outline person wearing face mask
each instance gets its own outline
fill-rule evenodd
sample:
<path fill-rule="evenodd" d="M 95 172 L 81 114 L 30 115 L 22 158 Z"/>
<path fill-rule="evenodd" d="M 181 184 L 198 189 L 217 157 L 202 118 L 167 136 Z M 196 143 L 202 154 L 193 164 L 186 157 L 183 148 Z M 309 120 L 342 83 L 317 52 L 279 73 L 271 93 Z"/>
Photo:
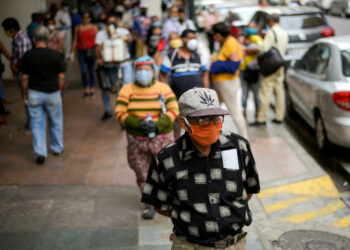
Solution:
<path fill-rule="evenodd" d="M 156 81 L 157 67 L 154 60 L 149 56 L 144 56 L 135 60 L 136 71 L 134 83 L 129 84 L 122 87 L 117 98 L 115 112 L 117 120 L 125 127 L 128 142 L 127 149 L 127 156 L 129 165 L 136 174 L 137 184 L 141 192 L 143 191 L 149 167 L 155 155 L 166 145 L 174 141 L 173 131 L 173 122 L 179 113 L 178 106 L 175 95 L 167 84 Z M 155 212 L 152 206 L 146 205 L 142 215 L 143 219 L 153 219 Z"/>
<path fill-rule="evenodd" d="M 153 57 L 156 52 L 158 48 L 159 43 L 162 38 L 162 31 L 161 24 L 159 21 L 155 21 L 157 22 L 152 23 L 151 27 L 148 33 L 148 35 L 146 40 L 148 55 L 152 57 Z"/>
<path fill-rule="evenodd" d="M 140 6 L 140 15 L 139 15 L 134 18 L 133 31 L 137 38 L 136 41 L 136 57 L 139 57 L 144 55 L 146 42 L 148 31 L 150 29 L 151 23 L 151 17 L 147 15 L 148 5 L 147 3 L 141 3 Z"/>
<path fill-rule="evenodd" d="M 69 6 L 67 2 L 62 2 L 62 7 L 57 13 L 55 17 L 55 20 L 57 27 L 62 33 L 64 40 L 63 47 L 63 51 L 65 59 L 69 59 L 71 54 L 72 36 L 72 23 L 69 11 Z"/>
<path fill-rule="evenodd" d="M 47 43 L 48 48 L 52 49 L 60 53 L 62 53 L 63 41 L 63 36 L 61 32 L 56 28 L 55 21 L 54 19 L 48 19 L 45 24 L 48 29 L 50 33 Z"/>
<path fill-rule="evenodd" d="M 203 24 L 204 30 L 208 37 L 209 43 L 210 52 L 213 53 L 214 49 L 214 40 L 213 36 L 212 27 L 213 25 L 220 22 L 220 17 L 215 8 L 214 5 L 210 5 L 208 11 L 204 12 L 203 13 Z"/>
<path fill-rule="evenodd" d="M 179 22 L 181 26 L 179 31 L 181 35 L 183 31 L 187 29 L 193 30 L 197 30 L 195 25 L 194 24 L 192 20 L 188 19 L 185 10 L 183 8 L 179 8 Z"/>
<path fill-rule="evenodd" d="M 84 89 L 84 98 L 93 96 L 95 91 L 95 74 L 94 70 L 95 66 L 95 58 L 94 54 L 95 46 L 95 38 L 98 31 L 98 27 L 91 23 L 91 14 L 88 10 L 82 13 L 83 23 L 77 26 L 74 31 L 74 37 L 71 54 L 71 59 L 75 58 L 74 57 L 75 50 L 77 50 L 78 58 L 81 71 L 82 81 Z"/>
<path fill-rule="evenodd" d="M 160 70 L 160 80 L 166 82 L 168 73 L 170 76 L 168 81 L 176 96 L 179 99 L 182 94 L 188 90 L 195 87 L 202 87 L 209 88 L 209 76 L 206 65 L 203 58 L 200 57 L 196 51 L 198 46 L 196 31 L 192 30 L 185 30 L 181 35 L 184 45 L 178 49 L 175 49 L 169 53 L 163 60 Z M 181 127 L 177 120 L 174 125 L 174 132 L 176 140 L 181 134 Z"/>
<path fill-rule="evenodd" d="M 78 7 L 77 9 L 76 7 L 72 9 L 71 13 L 72 27 L 72 31 L 74 32 L 76 26 L 80 25 L 81 23 L 82 25 L 82 18 L 79 12 Z"/>
<path fill-rule="evenodd" d="M 108 77 L 110 78 L 112 83 L 116 83 L 117 77 L 118 67 L 121 67 L 122 72 L 123 84 L 127 84 L 133 82 L 133 70 L 131 62 L 129 61 L 130 55 L 127 49 L 121 49 L 120 54 L 124 53 L 125 59 L 123 62 L 113 62 L 115 61 L 107 62 L 103 60 L 102 53 L 105 48 L 105 43 L 114 39 L 122 39 L 126 47 L 132 40 L 130 33 L 127 29 L 118 27 L 117 23 L 117 19 L 115 15 L 110 15 L 107 19 L 107 30 L 102 30 L 97 33 L 95 41 L 96 46 L 95 51 L 96 60 L 98 67 L 104 67 L 108 73 Z M 104 109 L 104 113 L 101 119 L 104 121 L 112 117 L 112 109 L 111 111 L 109 92 L 111 92 L 107 90 L 102 90 L 102 98 Z"/>
<path fill-rule="evenodd" d="M 22 77 L 21 60 L 25 53 L 32 49 L 32 45 L 30 40 L 28 37 L 20 28 L 19 22 L 14 18 L 10 17 L 5 19 L 2 23 L 2 27 L 4 28 L 5 33 L 8 37 L 12 39 L 12 47 L 11 68 L 14 79 L 16 79 L 18 84 L 21 91 L 23 97 L 22 85 L 21 87 Z M 30 125 L 28 109 L 26 102 L 25 104 L 26 118 L 26 122 L 23 128 L 26 134 L 30 133 Z"/>
<path fill-rule="evenodd" d="M 165 37 L 167 40 L 167 44 L 166 49 L 168 49 L 169 45 L 168 37 L 171 32 L 176 32 L 180 35 L 181 35 L 180 30 L 181 26 L 179 20 L 179 16 L 178 7 L 174 6 L 172 6 L 168 11 L 168 19 L 164 22 L 162 33 L 164 38 Z"/>
<path fill-rule="evenodd" d="M 237 104 L 238 92 L 241 86 L 239 75 L 240 62 L 243 58 L 243 51 L 241 46 L 236 39 L 230 35 L 229 27 L 223 22 L 213 25 L 213 31 L 215 40 L 221 44 L 220 50 L 217 56 L 213 57 L 214 61 L 211 65 L 210 72 L 214 88 L 218 93 L 220 100 L 224 102 L 228 108 L 237 128 L 239 134 L 248 140 L 248 134 L 245 120 L 240 108 Z"/>
<path fill-rule="evenodd" d="M 170 52 L 181 47 L 183 45 L 183 41 L 182 40 L 177 32 L 171 32 L 169 35 L 168 42 L 169 40 L 169 48 L 167 49 L 165 49 L 166 45 L 165 38 L 162 38 L 160 42 L 158 44 L 157 49 L 153 57 L 156 62 L 156 65 L 159 66 L 162 64 L 163 60 L 169 53 Z"/>
<path fill-rule="evenodd" d="M 252 218 L 248 203 L 252 196 L 260 191 L 259 179 L 254 158 L 247 139 L 228 131 L 222 131 L 224 116 L 230 113 L 220 107 L 217 94 L 214 90 L 202 88 L 194 88 L 184 93 L 179 99 L 180 117 L 180 123 L 186 133 L 174 142 L 161 150 L 151 164 L 141 199 L 143 203 L 153 205 L 156 211 L 160 214 L 171 218 L 173 225 L 173 241 L 172 250 L 189 249 L 213 249 L 220 248 L 228 250 L 241 250 L 246 249 L 246 233 L 242 228 L 251 224 Z"/>

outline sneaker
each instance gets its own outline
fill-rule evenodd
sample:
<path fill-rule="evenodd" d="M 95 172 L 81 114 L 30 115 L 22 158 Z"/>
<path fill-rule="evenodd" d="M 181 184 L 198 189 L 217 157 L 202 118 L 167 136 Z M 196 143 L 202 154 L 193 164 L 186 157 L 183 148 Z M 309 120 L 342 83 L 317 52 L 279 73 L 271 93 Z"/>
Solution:
<path fill-rule="evenodd" d="M 284 122 L 281 120 L 273 119 L 272 122 L 276 124 L 281 124 Z"/>
<path fill-rule="evenodd" d="M 103 115 L 101 119 L 103 121 L 104 121 L 112 117 L 112 115 L 108 112 L 106 111 Z"/>
<path fill-rule="evenodd" d="M 154 206 L 149 206 L 151 207 L 147 207 L 143 210 L 142 217 L 142 218 L 146 220 L 150 220 L 154 218 L 156 212 L 153 207 Z"/>
<path fill-rule="evenodd" d="M 89 93 L 84 93 L 83 97 L 84 99 L 88 97 L 89 97 Z"/>
<path fill-rule="evenodd" d="M 57 152 L 53 151 L 53 155 L 58 156 L 62 154 L 63 153 L 63 149 L 61 152 Z"/>
<path fill-rule="evenodd" d="M 45 157 L 41 155 L 39 155 L 36 160 L 36 163 L 39 164 L 43 164 L 45 161 Z"/>
<path fill-rule="evenodd" d="M 265 126 L 266 124 L 266 122 L 260 122 L 256 121 L 254 122 L 249 124 L 249 126 L 256 126 L 254 127 L 261 126 Z"/>

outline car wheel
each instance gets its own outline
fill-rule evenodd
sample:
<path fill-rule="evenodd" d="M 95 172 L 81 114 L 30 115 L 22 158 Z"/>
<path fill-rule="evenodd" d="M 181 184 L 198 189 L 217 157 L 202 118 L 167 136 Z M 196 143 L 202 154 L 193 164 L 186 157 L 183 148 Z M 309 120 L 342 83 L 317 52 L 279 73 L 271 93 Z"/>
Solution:
<path fill-rule="evenodd" d="M 292 99 L 291 98 L 290 93 L 287 87 L 285 87 L 285 102 L 286 112 L 288 117 L 292 117 L 295 116 L 295 112 Z"/>
<path fill-rule="evenodd" d="M 315 131 L 317 143 L 317 145 L 320 151 L 325 152 L 329 149 L 330 145 L 329 141 L 328 140 L 326 131 L 323 120 L 320 114 L 317 114 L 316 116 L 315 127 Z"/>

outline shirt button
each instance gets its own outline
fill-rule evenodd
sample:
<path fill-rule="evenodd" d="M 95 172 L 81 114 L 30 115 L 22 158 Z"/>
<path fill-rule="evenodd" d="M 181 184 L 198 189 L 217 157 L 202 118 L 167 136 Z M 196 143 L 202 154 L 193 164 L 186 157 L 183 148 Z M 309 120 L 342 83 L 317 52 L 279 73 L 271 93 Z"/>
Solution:
<path fill-rule="evenodd" d="M 215 201 L 214 199 L 210 199 L 210 200 L 213 204 Z"/>

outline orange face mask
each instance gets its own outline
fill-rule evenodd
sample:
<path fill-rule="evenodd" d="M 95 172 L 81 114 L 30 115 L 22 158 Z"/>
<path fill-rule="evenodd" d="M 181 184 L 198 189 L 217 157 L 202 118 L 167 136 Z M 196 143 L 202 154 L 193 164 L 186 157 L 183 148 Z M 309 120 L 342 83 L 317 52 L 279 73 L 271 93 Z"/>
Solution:
<path fill-rule="evenodd" d="M 192 131 L 189 135 L 191 138 L 199 144 L 203 146 L 207 146 L 211 145 L 217 141 L 220 135 L 220 132 L 222 128 L 222 124 L 220 124 L 216 125 L 212 120 L 209 125 L 204 127 L 198 126 L 200 125 L 191 125 L 191 131 Z"/>

